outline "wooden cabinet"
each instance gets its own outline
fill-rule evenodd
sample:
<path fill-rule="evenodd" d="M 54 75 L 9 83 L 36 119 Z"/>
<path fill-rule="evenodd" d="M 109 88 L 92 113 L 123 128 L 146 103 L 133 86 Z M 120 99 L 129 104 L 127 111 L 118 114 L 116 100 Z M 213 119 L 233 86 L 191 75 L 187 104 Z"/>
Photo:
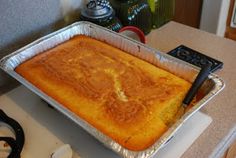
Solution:
<path fill-rule="evenodd" d="M 197 28 L 199 28 L 201 15 L 202 6 L 203 0 L 176 0 L 175 3 L 176 3 L 175 8 L 175 12 L 174 21 L 190 26 Z"/>
<path fill-rule="evenodd" d="M 231 22 L 232 18 L 234 15 L 233 16 L 234 10 L 235 9 L 236 9 L 235 7 L 234 9 L 234 6 L 236 2 L 236 0 L 231 0 L 230 2 L 230 6 L 228 14 L 227 23 L 225 35 L 226 38 L 230 38 L 231 39 L 236 40 L 236 28 L 231 27 Z"/>

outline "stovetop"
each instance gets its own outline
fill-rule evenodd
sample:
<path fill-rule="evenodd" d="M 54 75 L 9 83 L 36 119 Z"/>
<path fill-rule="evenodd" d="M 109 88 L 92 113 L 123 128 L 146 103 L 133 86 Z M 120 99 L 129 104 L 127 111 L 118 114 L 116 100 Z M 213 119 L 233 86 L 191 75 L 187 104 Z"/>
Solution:
<path fill-rule="evenodd" d="M 3 143 L 2 146 L 1 150 L 3 151 L 4 157 L 13 158 L 20 158 L 20 155 L 24 145 L 25 139 L 24 131 L 23 130 L 21 126 L 18 122 L 7 115 L 4 111 L 0 109 L 0 115 L 1 131 L 3 132 L 1 136 L 0 134 L 0 142 Z M 9 153 L 6 155 L 4 154 Z"/>

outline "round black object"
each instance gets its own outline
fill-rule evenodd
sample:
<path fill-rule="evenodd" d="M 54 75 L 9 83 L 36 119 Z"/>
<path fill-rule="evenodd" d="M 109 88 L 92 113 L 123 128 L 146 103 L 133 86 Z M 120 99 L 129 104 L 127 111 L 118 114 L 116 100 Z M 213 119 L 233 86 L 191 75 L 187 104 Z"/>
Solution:
<path fill-rule="evenodd" d="M 20 156 L 23 146 L 24 146 L 25 138 L 24 132 L 22 128 L 18 122 L 13 119 L 9 117 L 0 109 L 0 122 L 3 122 L 9 125 L 13 130 L 15 135 L 15 139 L 10 137 L 0 137 L 0 141 L 4 141 L 8 143 L 11 148 L 12 149 L 10 154 L 9 154 L 8 158 L 20 158 Z"/>
<path fill-rule="evenodd" d="M 81 12 L 80 20 L 87 21 L 89 21 L 96 24 L 107 28 L 117 32 L 122 28 L 122 25 L 120 21 L 115 17 L 115 13 L 111 6 L 110 6 L 108 1 L 104 0 L 91 0 Z"/>

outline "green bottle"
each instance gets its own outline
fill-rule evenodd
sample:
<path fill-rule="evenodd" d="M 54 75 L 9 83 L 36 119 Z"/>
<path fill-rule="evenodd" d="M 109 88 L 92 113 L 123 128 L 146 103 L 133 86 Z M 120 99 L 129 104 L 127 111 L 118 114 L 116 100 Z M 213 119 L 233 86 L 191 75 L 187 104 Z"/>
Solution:
<path fill-rule="evenodd" d="M 121 23 L 125 26 L 132 25 L 130 26 L 135 26 L 141 29 L 144 33 L 144 34 L 148 34 L 151 31 L 152 27 L 151 9 L 150 8 L 147 1 L 145 0 L 112 0 L 111 3 L 112 6 L 116 12 L 116 16 L 120 19 Z"/>
<path fill-rule="evenodd" d="M 175 8 L 175 0 L 148 0 L 148 2 L 150 6 L 152 14 L 152 26 L 153 28 L 157 28 L 163 25 L 173 19 Z"/>

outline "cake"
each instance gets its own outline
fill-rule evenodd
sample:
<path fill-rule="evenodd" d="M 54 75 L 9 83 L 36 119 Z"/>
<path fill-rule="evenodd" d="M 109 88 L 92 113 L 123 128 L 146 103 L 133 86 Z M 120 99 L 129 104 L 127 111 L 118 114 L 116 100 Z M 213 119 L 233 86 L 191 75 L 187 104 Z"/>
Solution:
<path fill-rule="evenodd" d="M 183 99 L 191 85 L 190 83 L 179 77 L 127 53 L 104 42 L 82 35 L 78 35 L 53 48 L 39 54 L 24 62 L 16 67 L 15 71 L 33 85 L 87 122 L 92 126 L 128 150 L 137 151 L 145 150 L 156 142 L 168 129 L 170 124 L 174 121 L 174 117 L 178 109 L 181 105 Z"/>

